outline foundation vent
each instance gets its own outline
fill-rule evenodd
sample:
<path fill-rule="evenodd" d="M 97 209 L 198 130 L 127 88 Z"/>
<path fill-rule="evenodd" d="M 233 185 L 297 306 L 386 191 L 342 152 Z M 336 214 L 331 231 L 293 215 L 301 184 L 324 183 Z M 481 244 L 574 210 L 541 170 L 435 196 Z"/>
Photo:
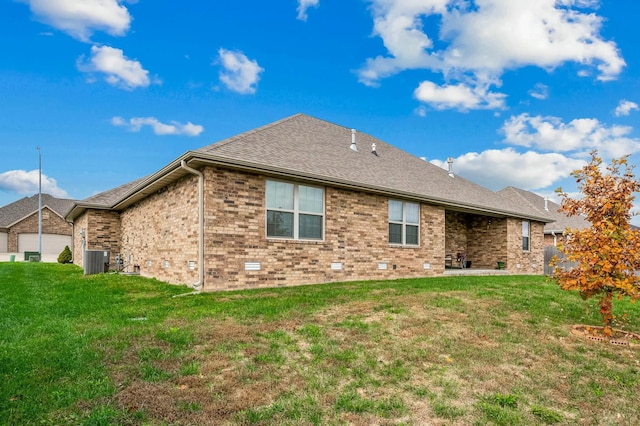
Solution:
<path fill-rule="evenodd" d="M 261 263 L 259 262 L 245 262 L 245 271 L 260 271 L 261 269 Z"/>

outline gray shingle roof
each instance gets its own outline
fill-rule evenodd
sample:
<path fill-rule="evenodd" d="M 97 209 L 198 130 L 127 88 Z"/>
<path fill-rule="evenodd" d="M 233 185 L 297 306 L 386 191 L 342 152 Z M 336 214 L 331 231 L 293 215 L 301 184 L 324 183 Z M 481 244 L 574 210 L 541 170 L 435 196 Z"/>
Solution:
<path fill-rule="evenodd" d="M 109 190 L 99 193 L 87 198 L 82 200 L 81 204 L 86 204 L 107 207 L 114 205 L 118 200 L 147 177 L 142 178 L 138 179 Z"/>
<path fill-rule="evenodd" d="M 38 211 L 38 194 L 29 197 L 28 196 L 0 208 L 0 227 L 6 228 Z M 62 217 L 71 209 L 75 202 L 74 200 L 57 198 L 47 194 L 42 194 L 42 207 L 47 207 Z"/>
<path fill-rule="evenodd" d="M 292 116 L 187 153 L 154 174 L 88 198 L 76 204 L 75 208 L 68 213 L 68 219 L 76 218 L 85 208 L 110 208 L 121 210 L 158 190 L 172 181 L 189 173 L 180 167 L 182 161 L 195 168 L 211 163 L 286 178 L 302 179 L 354 189 L 387 194 L 391 197 L 415 199 L 445 206 L 450 209 L 547 221 L 547 217 L 524 207 L 520 204 L 458 176 L 452 177 L 444 170 L 365 133 L 356 132 L 357 153 L 351 149 L 352 129 L 302 114 Z M 370 151 L 375 142 L 377 156 Z"/>
<path fill-rule="evenodd" d="M 533 213 L 541 215 L 545 215 L 554 221 L 546 224 L 544 229 L 545 233 L 562 233 L 566 228 L 577 229 L 584 229 L 591 226 L 590 222 L 579 216 L 568 216 L 559 210 L 561 206 L 549 200 L 548 203 L 548 211 L 545 210 L 545 202 L 544 198 L 532 192 L 512 187 L 507 187 L 497 192 L 507 198 L 527 206 Z"/>
<path fill-rule="evenodd" d="M 233 161 L 238 160 L 269 170 L 282 170 L 302 176 L 317 177 L 328 181 L 345 182 L 367 188 L 373 188 L 403 195 L 416 197 L 451 206 L 524 217 L 547 217 L 523 208 L 518 204 L 470 181 L 457 176 L 452 178 L 447 171 L 399 149 L 381 140 L 361 132 L 356 133 L 357 153 L 350 149 L 351 139 L 351 129 L 301 114 L 293 116 L 202 148 L 198 152 Z M 374 142 L 378 156 L 371 153 L 371 147 Z"/>

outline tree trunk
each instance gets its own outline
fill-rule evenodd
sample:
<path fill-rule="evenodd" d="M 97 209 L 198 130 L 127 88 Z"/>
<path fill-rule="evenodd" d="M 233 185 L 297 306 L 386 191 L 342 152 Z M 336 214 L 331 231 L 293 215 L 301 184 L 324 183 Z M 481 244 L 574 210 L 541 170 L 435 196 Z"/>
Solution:
<path fill-rule="evenodd" d="M 600 312 L 605 328 L 610 330 L 613 324 L 612 302 L 613 294 L 611 291 L 606 291 L 600 300 L 599 304 L 600 308 Z"/>

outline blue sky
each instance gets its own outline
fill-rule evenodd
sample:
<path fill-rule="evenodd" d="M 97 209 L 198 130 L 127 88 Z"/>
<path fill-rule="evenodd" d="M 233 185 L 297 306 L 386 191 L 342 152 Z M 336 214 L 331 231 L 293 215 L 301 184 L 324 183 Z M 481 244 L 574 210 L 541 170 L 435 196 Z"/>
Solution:
<path fill-rule="evenodd" d="M 639 28 L 640 4 L 637 0 L 306 0 L 219 2 L 180 2 L 165 0 L 8 0 L 0 5 L 0 206 L 38 192 L 38 145 L 43 155 L 43 191 L 59 197 L 82 199 L 156 171 L 183 153 L 300 112 L 365 132 L 438 165 L 453 156 L 455 172 L 495 191 L 511 185 L 547 196 L 559 186 L 570 192 L 576 189 L 568 173 L 582 166 L 593 148 L 606 159 L 630 154 L 633 165 L 640 161 L 640 71 Z"/>

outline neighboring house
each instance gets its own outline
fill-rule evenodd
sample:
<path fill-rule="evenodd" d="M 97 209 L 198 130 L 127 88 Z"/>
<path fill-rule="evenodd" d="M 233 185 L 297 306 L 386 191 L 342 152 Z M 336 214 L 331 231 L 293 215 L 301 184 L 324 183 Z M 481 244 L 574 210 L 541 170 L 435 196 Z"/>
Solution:
<path fill-rule="evenodd" d="M 23 253 L 27 251 L 39 252 L 39 224 L 38 214 L 39 198 L 37 194 L 31 197 L 26 197 L 0 208 L 0 253 Z M 60 253 L 66 245 L 72 247 L 72 225 L 65 220 L 64 216 L 74 204 L 74 200 L 56 198 L 47 194 L 42 194 L 42 254 L 56 255 Z"/>
<path fill-rule="evenodd" d="M 560 242 L 564 241 L 565 236 L 564 234 L 566 229 L 576 229 L 581 230 L 592 226 L 587 220 L 580 216 L 569 216 L 565 213 L 560 211 L 560 205 L 529 191 L 524 190 L 512 187 L 508 187 L 499 191 L 498 193 L 514 202 L 519 203 L 531 209 L 532 214 L 541 215 L 545 215 L 552 221 L 544 225 L 544 242 L 545 246 L 555 246 Z"/>
<path fill-rule="evenodd" d="M 283 286 L 340 281 L 432 276 L 444 274 L 446 256 L 463 253 L 474 268 L 496 269 L 497 262 L 505 262 L 507 271 L 515 273 L 543 274 L 543 226 L 549 219 L 489 190 L 457 176 L 371 136 L 305 115 L 299 114 L 182 155 L 152 175 L 76 203 L 65 218 L 74 223 L 74 263 L 83 264 L 83 250 L 109 250 L 112 264 L 120 254 L 128 270 L 173 283 L 187 283 L 206 291 Z"/>

